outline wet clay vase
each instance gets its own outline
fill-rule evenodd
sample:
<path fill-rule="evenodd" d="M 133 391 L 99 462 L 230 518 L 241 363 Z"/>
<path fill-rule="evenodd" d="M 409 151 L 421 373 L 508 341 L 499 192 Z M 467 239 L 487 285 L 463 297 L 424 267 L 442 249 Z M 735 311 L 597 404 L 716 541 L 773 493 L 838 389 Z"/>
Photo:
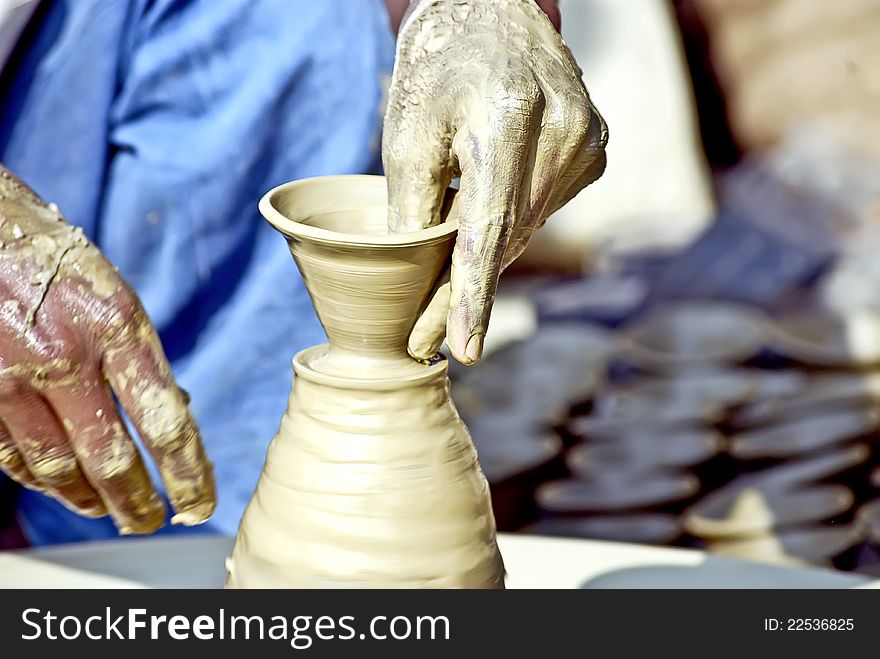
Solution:
<path fill-rule="evenodd" d="M 426 364 L 411 359 L 406 350 L 408 336 L 438 277 L 448 264 L 457 231 L 452 221 L 413 233 L 389 234 L 386 222 L 386 183 L 383 177 L 345 176 L 301 180 L 274 188 L 259 203 L 263 216 L 285 236 L 329 341 L 301 351 L 293 359 L 295 378 L 287 411 L 269 448 L 265 468 L 242 520 L 232 555 L 227 562 L 227 588 L 504 588 L 504 573 L 487 482 L 478 463 L 474 445 L 451 400 L 445 359 Z"/>

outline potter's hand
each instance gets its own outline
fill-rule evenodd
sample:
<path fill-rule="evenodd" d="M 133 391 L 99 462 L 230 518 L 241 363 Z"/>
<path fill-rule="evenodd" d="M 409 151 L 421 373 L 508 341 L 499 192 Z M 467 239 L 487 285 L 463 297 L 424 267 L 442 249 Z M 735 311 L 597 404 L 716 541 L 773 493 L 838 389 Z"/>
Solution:
<path fill-rule="evenodd" d="M 589 100 L 579 69 L 558 33 L 534 0 L 416 0 L 399 34 L 395 67 L 384 125 L 383 157 L 389 190 L 389 224 L 392 231 L 414 231 L 437 223 L 444 192 L 453 176 L 462 176 L 457 204 L 459 228 L 452 264 L 451 281 L 440 288 L 413 330 L 409 344 L 410 353 L 422 359 L 435 355 L 445 335 L 453 356 L 466 365 L 479 360 L 500 272 L 522 253 L 535 230 L 554 212 L 602 174 L 605 164 L 606 125 Z"/>
<path fill-rule="evenodd" d="M 189 525 L 205 521 L 215 506 L 213 475 L 184 394 L 176 386 L 156 334 L 136 296 L 94 246 L 21 183 L 0 166 L 0 466 L 4 472 L 22 484 L 54 497 L 76 512 L 93 518 L 110 514 L 121 533 L 149 533 L 164 525 L 165 507 L 151 483 L 138 450 L 127 432 L 112 394 L 134 422 L 161 473 L 177 515 L 173 521 Z"/>

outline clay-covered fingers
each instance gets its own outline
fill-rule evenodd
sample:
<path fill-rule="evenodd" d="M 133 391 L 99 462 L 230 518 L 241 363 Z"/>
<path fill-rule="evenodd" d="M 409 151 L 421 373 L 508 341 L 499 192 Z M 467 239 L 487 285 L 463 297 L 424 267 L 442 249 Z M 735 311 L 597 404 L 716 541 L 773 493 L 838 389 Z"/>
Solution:
<path fill-rule="evenodd" d="M 587 186 L 601 176 L 605 167 L 605 149 L 608 133 L 604 120 L 592 105 L 584 88 L 576 80 L 561 92 L 545 86 L 546 107 L 539 136 L 534 167 L 530 173 L 531 178 L 529 207 L 522 220 L 516 227 L 505 256 L 503 268 L 507 267 L 524 252 L 535 231 L 543 225 L 547 217 L 563 206 Z"/>
<path fill-rule="evenodd" d="M 127 431 L 103 376 L 94 364 L 83 364 L 76 383 L 64 383 L 46 388 L 45 395 L 61 422 L 83 473 L 100 496 L 121 534 L 144 534 L 153 532 L 164 524 L 166 510 L 162 500 L 154 488 L 137 447 Z"/>
<path fill-rule="evenodd" d="M 383 136 L 383 156 L 389 189 L 389 226 L 392 231 L 413 231 L 437 223 L 444 189 L 453 175 L 460 174 L 458 229 L 450 282 L 437 287 L 428 305 L 411 332 L 408 349 L 415 358 L 431 358 L 445 336 L 453 356 L 466 365 L 480 360 L 500 272 L 519 256 L 548 215 L 597 177 L 607 132 L 582 83 L 581 72 L 562 39 L 536 3 L 513 0 L 474 3 L 420 2 L 401 29 Z"/>
<path fill-rule="evenodd" d="M 449 309 L 450 293 L 450 270 L 446 269 L 438 281 L 430 297 L 427 305 L 418 318 L 410 334 L 408 342 L 408 351 L 411 356 L 420 360 L 429 360 L 437 354 L 446 336 L 446 326 Z"/>
<path fill-rule="evenodd" d="M 143 442 L 156 463 L 175 513 L 171 523 L 189 525 L 201 524 L 211 516 L 216 504 L 213 468 L 205 453 L 197 426 L 188 408 L 186 394 L 177 387 L 156 332 L 137 304 L 124 331 L 112 334 L 103 344 L 103 369 L 122 406 L 134 423 Z"/>
<path fill-rule="evenodd" d="M 521 81 L 517 84 L 502 85 L 493 101 L 489 99 L 480 119 L 460 128 L 453 139 L 453 150 L 461 168 L 461 188 L 458 194 L 458 232 L 452 259 L 449 307 L 446 326 L 447 343 L 453 356 L 464 365 L 472 364 L 480 359 L 498 282 L 509 240 L 527 208 L 529 181 L 526 176 L 533 166 L 544 101 L 540 89 L 532 81 Z"/>
<path fill-rule="evenodd" d="M 391 106 L 385 118 L 382 147 L 383 165 L 388 184 L 388 225 L 390 230 L 399 233 L 419 230 L 438 223 L 445 194 L 452 177 L 451 171 L 449 130 L 443 127 L 439 118 L 429 113 L 429 108 L 419 104 L 408 109 L 405 114 L 403 108 Z M 402 99 L 396 105 L 404 104 Z"/>
<path fill-rule="evenodd" d="M 22 485 L 31 489 L 39 490 L 40 488 L 35 479 L 28 469 L 23 457 L 8 431 L 1 423 L 0 426 L 0 472 L 4 473 L 15 481 Z"/>
<path fill-rule="evenodd" d="M 608 130 L 605 121 L 591 105 L 586 133 L 574 151 L 570 163 L 564 171 L 565 175 L 557 182 L 553 189 L 543 214 L 546 217 L 565 205 L 585 188 L 600 178 L 605 171 L 607 160 L 605 149 L 608 139 Z"/>
<path fill-rule="evenodd" d="M 100 496 L 81 468 L 75 451 L 62 424 L 47 401 L 24 379 L 4 377 L 0 383 L 0 417 L 5 432 L 0 433 L 0 465 L 8 475 L 25 485 L 54 497 L 79 514 L 93 517 L 105 515 L 107 511 Z"/>
<path fill-rule="evenodd" d="M 51 495 L 79 513 L 90 516 L 110 514 L 122 533 L 151 533 L 164 524 L 166 508 L 149 477 L 139 449 L 128 433 L 106 381 L 108 377 L 157 464 L 177 514 L 173 520 L 191 525 L 205 520 L 214 509 L 214 488 L 211 467 L 206 458 L 184 394 L 177 389 L 157 337 L 132 290 L 80 231 L 65 223 L 56 211 L 0 168 L 0 237 L 6 248 L 0 252 L 0 291 L 5 301 L 0 312 L 0 467 L 17 481 Z"/>
<path fill-rule="evenodd" d="M 407 102 L 410 96 L 397 81 L 384 121 L 382 155 L 388 190 L 388 228 L 397 233 L 415 231 L 432 226 L 441 221 L 444 200 L 457 164 L 451 151 L 451 130 L 444 115 L 437 115 L 432 104 Z M 446 336 L 446 324 L 449 306 L 450 274 L 448 268 L 436 284 L 428 305 L 418 319 L 409 339 L 408 351 L 414 358 L 426 360 L 436 355 Z"/>

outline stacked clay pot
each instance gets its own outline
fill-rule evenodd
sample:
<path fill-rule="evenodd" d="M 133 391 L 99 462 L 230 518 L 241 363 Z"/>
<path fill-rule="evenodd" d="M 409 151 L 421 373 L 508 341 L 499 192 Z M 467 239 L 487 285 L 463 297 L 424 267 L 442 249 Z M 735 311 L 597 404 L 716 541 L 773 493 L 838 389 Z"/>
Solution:
<path fill-rule="evenodd" d="M 880 416 L 880 326 L 869 316 L 843 320 L 812 311 L 772 318 L 745 305 L 697 301 L 669 304 L 646 311 L 611 332 L 585 322 L 541 325 L 531 348 L 527 342 L 508 347 L 469 372 L 456 388 L 474 399 L 459 405 L 470 426 L 493 492 L 494 506 L 509 513 L 500 528 L 548 535 L 699 547 L 719 554 L 778 564 L 811 564 L 880 571 L 880 505 L 866 506 L 880 495 L 880 455 L 876 449 Z M 519 472 L 518 505 L 506 508 L 500 501 L 511 496 L 502 485 Z M 504 446 L 523 447 L 506 453 Z M 592 360 L 583 351 L 594 350 Z"/>

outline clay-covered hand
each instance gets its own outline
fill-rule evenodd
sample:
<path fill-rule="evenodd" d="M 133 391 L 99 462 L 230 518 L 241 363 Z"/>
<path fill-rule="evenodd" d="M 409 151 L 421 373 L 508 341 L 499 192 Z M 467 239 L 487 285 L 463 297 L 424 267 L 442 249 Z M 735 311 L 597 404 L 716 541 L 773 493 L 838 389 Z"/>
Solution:
<path fill-rule="evenodd" d="M 0 468 L 18 482 L 56 498 L 71 509 L 88 517 L 110 515 L 121 533 L 149 533 L 164 525 L 165 505 L 153 487 L 139 451 L 126 430 L 113 394 L 129 416 L 158 466 L 176 514 L 172 522 L 190 525 L 205 521 L 216 506 L 212 467 L 207 459 L 184 392 L 176 386 L 157 335 L 134 293 L 84 235 L 0 166 Z"/>
<path fill-rule="evenodd" d="M 549 19 L 534 0 L 416 0 L 404 20 L 398 39 L 397 56 L 384 125 L 383 160 L 388 181 L 390 230 L 400 232 L 417 230 L 438 223 L 445 191 L 452 178 L 461 176 L 456 212 L 459 226 L 449 283 L 440 286 L 410 336 L 409 351 L 416 358 L 432 357 L 445 337 L 454 357 L 467 365 L 480 358 L 499 275 L 524 250 L 535 230 L 554 212 L 602 174 L 605 166 L 606 124 L 590 101 L 579 67 Z"/>

